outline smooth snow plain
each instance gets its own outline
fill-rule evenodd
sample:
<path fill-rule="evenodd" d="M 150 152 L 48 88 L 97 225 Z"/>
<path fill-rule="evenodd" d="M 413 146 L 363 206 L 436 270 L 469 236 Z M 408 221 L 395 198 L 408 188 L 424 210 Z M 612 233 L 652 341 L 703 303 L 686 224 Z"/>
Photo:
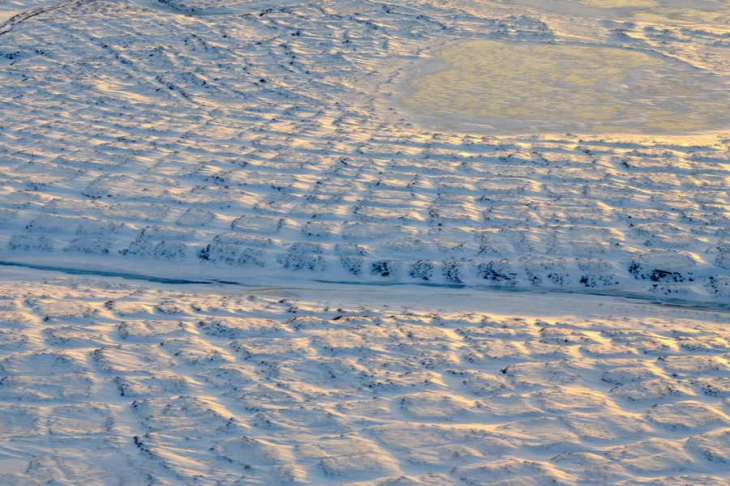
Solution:
<path fill-rule="evenodd" d="M 360 0 L 70 0 L 66 1 L 0 0 L 0 484 L 498 484 L 726 484 L 730 476 L 730 345 L 730 254 L 728 84 L 730 69 L 730 8 L 725 0 L 501 0 L 420 0 L 394 3 Z M 591 84 L 600 104 L 575 92 L 582 120 L 545 121 L 546 113 L 575 116 L 552 101 L 526 116 L 504 98 L 515 98 L 525 71 L 487 73 L 504 91 L 444 69 L 470 67 L 464 45 L 482 52 L 472 67 L 481 76 L 494 49 L 583 60 L 562 85 L 554 79 L 526 95 L 532 103 Z M 625 102 L 649 79 L 649 114 L 669 102 L 671 125 L 657 124 Z M 591 57 L 609 53 L 636 64 L 630 69 Z M 674 86 L 664 101 L 655 80 L 671 78 Z M 491 111 L 506 106 L 508 122 L 495 125 Z M 530 72 L 533 80 L 556 71 L 544 66 Z"/>

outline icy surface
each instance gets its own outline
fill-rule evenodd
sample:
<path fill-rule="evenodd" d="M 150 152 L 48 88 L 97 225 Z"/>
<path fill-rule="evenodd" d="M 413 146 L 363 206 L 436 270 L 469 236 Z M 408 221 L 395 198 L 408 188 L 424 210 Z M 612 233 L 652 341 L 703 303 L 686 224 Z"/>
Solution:
<path fill-rule="evenodd" d="M 0 285 L 0 484 L 259 484 L 458 485 L 725 484 L 730 475 L 729 354 L 729 314 L 633 303 L 597 297 L 565 297 L 409 288 L 398 293 L 364 288 L 256 289 L 158 286 L 42 276 L 24 281 L 8 274 Z"/>
<path fill-rule="evenodd" d="M 642 52 L 585 45 L 526 44 L 481 40 L 450 45 L 437 54 L 443 65 L 437 72 L 419 75 L 407 81 L 410 91 L 404 104 L 434 125 L 453 128 L 460 126 L 472 131 L 482 125 L 482 130 L 504 133 L 586 131 L 594 133 L 684 133 L 730 127 L 730 83 L 684 65 Z"/>
<path fill-rule="evenodd" d="M 730 255 L 728 205 L 728 131 L 716 130 L 690 137 L 586 134 L 496 136 L 483 127 L 469 133 L 422 128 L 401 107 L 401 87 L 409 72 L 443 46 L 478 37 L 515 45 L 589 45 L 625 55 L 668 59 L 692 72 L 726 80 L 729 70 L 727 2 L 661 2 L 653 8 L 608 9 L 617 2 L 582 2 L 581 15 L 568 15 L 558 6 L 576 2 L 547 2 L 545 8 L 483 1 L 417 2 L 393 5 L 355 0 L 338 2 L 85 0 L 46 4 L 42 2 L 2 2 L 3 11 L 21 12 L 0 28 L 0 260 L 193 279 L 223 279 L 257 283 L 261 277 L 281 279 L 500 286 L 588 292 L 628 292 L 661 299 L 670 298 L 726 304 L 730 301 Z"/>

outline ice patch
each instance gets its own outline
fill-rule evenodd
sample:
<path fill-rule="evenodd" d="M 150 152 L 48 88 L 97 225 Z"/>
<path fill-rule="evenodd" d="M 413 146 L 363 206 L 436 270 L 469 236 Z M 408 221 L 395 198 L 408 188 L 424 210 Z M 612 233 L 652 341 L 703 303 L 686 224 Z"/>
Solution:
<path fill-rule="evenodd" d="M 682 64 L 640 51 L 588 45 L 510 43 L 490 40 L 472 40 L 451 45 L 438 52 L 437 57 L 416 69 L 407 84 L 408 90 L 402 104 L 419 119 L 438 128 L 463 129 L 485 133 L 555 132 L 640 133 L 683 133 L 727 128 L 730 121 L 730 91 L 725 81 Z"/>

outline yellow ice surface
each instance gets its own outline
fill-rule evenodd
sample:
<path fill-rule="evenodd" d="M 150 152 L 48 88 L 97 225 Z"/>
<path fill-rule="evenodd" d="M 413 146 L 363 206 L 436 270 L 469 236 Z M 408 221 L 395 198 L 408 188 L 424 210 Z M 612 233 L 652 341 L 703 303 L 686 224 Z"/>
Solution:
<path fill-rule="evenodd" d="M 404 106 L 419 115 L 474 123 L 483 122 L 510 130 L 518 128 L 520 124 L 538 131 L 572 130 L 667 133 L 726 128 L 730 112 L 730 98 L 725 85 L 689 67 L 642 52 L 597 46 L 541 44 L 519 44 L 488 40 L 473 40 L 451 45 L 438 52 L 438 58 L 448 65 L 447 69 L 415 76 L 410 79 Z"/>
<path fill-rule="evenodd" d="M 578 3 L 594 7 L 605 8 L 624 8 L 628 7 L 637 8 L 642 8 L 658 6 L 659 2 L 652 0 L 578 0 Z"/>
<path fill-rule="evenodd" d="M 682 24 L 698 24 L 701 28 L 724 33 L 730 32 L 730 7 L 716 10 L 703 10 L 683 8 L 661 8 L 637 12 L 633 15 L 633 19 L 637 21 L 671 25 L 678 22 Z"/>

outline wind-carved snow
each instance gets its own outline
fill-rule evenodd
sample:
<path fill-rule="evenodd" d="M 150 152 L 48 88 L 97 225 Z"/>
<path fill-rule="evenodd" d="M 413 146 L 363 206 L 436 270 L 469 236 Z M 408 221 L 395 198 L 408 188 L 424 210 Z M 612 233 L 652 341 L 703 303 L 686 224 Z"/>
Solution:
<path fill-rule="evenodd" d="M 118 282 L 35 276 L 24 281 L 9 273 L 0 285 L 0 484 L 232 484 L 482 485 L 543 484 L 725 484 L 730 471 L 729 443 L 728 314 L 591 298 L 526 295 L 410 288 L 398 294 L 384 290 L 344 291 L 333 286 L 283 290 L 222 288 L 148 287 Z"/>
<path fill-rule="evenodd" d="M 470 134 L 421 128 L 396 107 L 404 76 L 434 48 L 476 35 L 517 44 L 573 41 L 613 47 L 619 52 L 651 51 L 680 60 L 715 77 L 726 76 L 729 68 L 720 50 L 727 41 L 718 24 L 593 21 L 484 2 L 429 3 L 405 6 L 358 2 L 267 4 L 243 2 L 116 2 L 100 1 L 58 3 L 7 23 L 0 34 L 0 168 L 3 180 L 0 196 L 0 259 L 7 261 L 195 279 L 225 279 L 256 283 L 261 278 L 365 282 L 500 286 L 594 292 L 626 292 L 653 297 L 728 303 L 730 292 L 727 199 L 727 133 L 713 133 L 689 138 L 569 135 L 557 136 Z"/>
<path fill-rule="evenodd" d="M 55 3 L 15 0 L 0 3 L 0 71 L 0 484 L 126 484 L 726 484 L 728 470 L 728 318 L 717 309 L 730 303 L 730 252 L 727 131 L 681 136 L 479 134 L 420 127 L 399 104 L 404 79 L 437 49 L 468 39 L 505 43 L 579 44 L 674 59 L 708 76 L 728 76 L 726 2 L 706 0 L 700 10 L 665 0 L 656 8 L 605 8 L 625 2 L 585 0 L 575 16 L 576 2 L 550 2 L 545 9 L 478 0 L 401 2 L 397 5 L 366 1 L 73 0 Z M 148 279 L 150 286 L 73 278 L 45 280 L 9 264 Z M 621 294 L 704 304 L 704 311 L 574 295 L 540 295 L 542 289 Z M 356 283 L 413 283 L 467 288 L 330 286 L 320 280 Z M 271 288 L 170 285 L 192 282 L 228 281 Z M 503 287 L 531 292 L 478 291 L 470 286 Z"/>

